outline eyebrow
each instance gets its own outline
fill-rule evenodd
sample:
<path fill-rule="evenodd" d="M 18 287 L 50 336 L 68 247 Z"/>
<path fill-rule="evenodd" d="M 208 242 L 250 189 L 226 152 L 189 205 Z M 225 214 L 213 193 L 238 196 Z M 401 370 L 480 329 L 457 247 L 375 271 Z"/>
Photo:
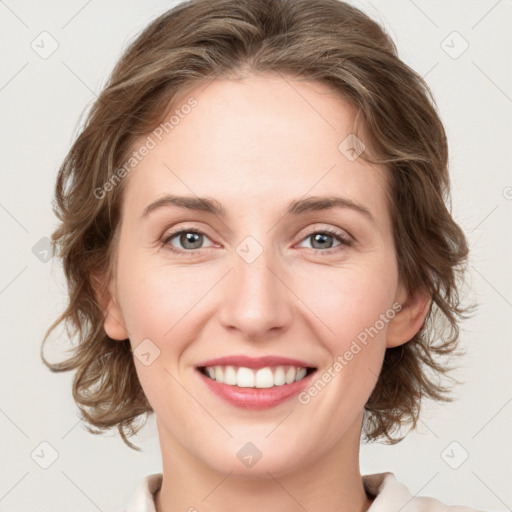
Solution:
<path fill-rule="evenodd" d="M 337 208 L 351 209 L 362 214 L 375 224 L 375 219 L 372 215 L 369 209 L 350 199 L 336 196 L 318 197 L 310 197 L 291 201 L 287 206 L 286 215 L 300 215 L 309 212 L 326 210 Z M 167 195 L 146 206 L 143 212 L 141 218 L 146 217 L 154 211 L 161 208 L 171 206 L 176 206 L 184 209 L 209 213 L 225 218 L 226 216 L 226 211 L 219 202 L 214 199 L 207 197 L 199 197 L 185 196 Z"/>

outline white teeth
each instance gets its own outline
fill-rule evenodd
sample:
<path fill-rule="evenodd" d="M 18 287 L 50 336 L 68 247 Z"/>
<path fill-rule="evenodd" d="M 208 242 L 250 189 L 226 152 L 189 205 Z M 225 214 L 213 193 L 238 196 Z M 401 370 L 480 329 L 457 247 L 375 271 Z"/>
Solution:
<path fill-rule="evenodd" d="M 298 381 L 305 377 L 307 372 L 306 368 L 300 368 L 297 372 L 297 374 L 295 380 L 296 381 Z"/>
<path fill-rule="evenodd" d="M 280 366 L 275 370 L 274 375 L 274 385 L 278 386 L 280 385 L 284 385 L 286 382 L 285 373 L 284 368 Z"/>
<path fill-rule="evenodd" d="M 255 387 L 260 388 L 268 388 L 273 387 L 274 383 L 273 375 L 272 370 L 268 367 L 257 370 L 255 377 Z"/>
<path fill-rule="evenodd" d="M 237 373 L 234 367 L 232 366 L 228 366 L 225 368 L 224 377 L 224 383 L 230 385 L 237 385 Z"/>
<path fill-rule="evenodd" d="M 206 367 L 206 374 L 212 379 L 218 382 L 233 386 L 248 388 L 258 388 L 262 389 L 289 384 L 303 379 L 307 373 L 307 369 L 302 367 L 285 366 L 271 367 L 266 367 L 255 370 L 245 367 L 222 366 Z"/>
<path fill-rule="evenodd" d="M 296 373 L 297 372 L 296 368 L 292 367 L 290 367 L 287 371 L 285 376 L 285 380 L 286 384 L 290 384 L 295 381 Z"/>
<path fill-rule="evenodd" d="M 254 373 L 251 369 L 243 367 L 239 367 L 237 374 L 237 380 L 236 385 L 239 387 L 254 387 Z M 224 382 L 223 380 L 219 382 Z"/>

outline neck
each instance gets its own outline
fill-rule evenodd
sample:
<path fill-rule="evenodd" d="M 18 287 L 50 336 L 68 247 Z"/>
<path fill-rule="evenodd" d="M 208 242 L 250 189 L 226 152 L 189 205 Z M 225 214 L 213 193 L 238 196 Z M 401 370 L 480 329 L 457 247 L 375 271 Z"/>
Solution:
<path fill-rule="evenodd" d="M 241 510 L 248 512 L 295 512 L 300 509 L 315 512 L 329 510 L 338 512 L 349 511 L 364 512 L 370 507 L 371 501 L 366 494 L 359 468 L 360 417 L 343 437 L 321 456 L 306 465 L 284 474 L 276 475 L 270 471 L 260 472 L 259 477 L 247 478 L 219 472 L 206 465 L 186 451 L 167 430 L 159 427 L 159 434 L 163 460 L 163 479 L 161 488 L 155 498 L 156 512 L 171 512 L 176 510 L 210 512 L 233 512 Z"/>

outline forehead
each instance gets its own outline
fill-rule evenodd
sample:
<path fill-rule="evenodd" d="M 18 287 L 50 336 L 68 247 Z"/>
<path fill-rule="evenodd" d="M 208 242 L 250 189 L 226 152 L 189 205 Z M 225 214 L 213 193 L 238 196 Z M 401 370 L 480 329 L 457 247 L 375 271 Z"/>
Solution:
<path fill-rule="evenodd" d="M 164 123 L 174 116 L 173 123 L 162 124 L 149 134 L 155 145 L 129 176 L 124 203 L 141 212 L 148 202 L 166 194 L 206 196 L 215 198 L 225 205 L 228 215 L 231 208 L 242 209 L 256 205 L 276 208 L 302 196 L 340 195 L 372 205 L 373 210 L 386 209 L 384 171 L 348 154 L 345 141 L 353 135 L 356 110 L 335 91 L 321 82 L 276 75 L 252 75 L 241 79 L 218 79 L 192 87 L 176 101 L 164 119 Z M 360 126 L 358 136 L 365 142 Z M 182 106 L 194 104 L 192 108 Z"/>

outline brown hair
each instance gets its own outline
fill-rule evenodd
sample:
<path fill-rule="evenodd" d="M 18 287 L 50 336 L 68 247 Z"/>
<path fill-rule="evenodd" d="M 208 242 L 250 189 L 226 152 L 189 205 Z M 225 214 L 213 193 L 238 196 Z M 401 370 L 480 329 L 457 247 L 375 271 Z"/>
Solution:
<path fill-rule="evenodd" d="M 328 84 L 356 108 L 376 159 L 367 150 L 360 157 L 388 168 L 390 206 L 399 273 L 409 292 L 426 288 L 432 298 L 427 318 L 421 330 L 406 344 L 386 350 L 382 371 L 365 408 L 365 440 L 384 438 L 391 444 L 400 440 L 390 435 L 405 423 L 416 427 L 422 398 L 450 401 L 449 388 L 439 380 L 450 370 L 438 356 L 452 356 L 459 344 L 458 317 L 465 318 L 469 308 L 461 307 L 458 279 L 464 273 L 468 250 L 464 233 L 453 220 L 445 204 L 449 197 L 448 153 L 446 136 L 429 89 L 421 77 L 398 58 L 396 47 L 382 28 L 358 9 L 337 0 L 193 0 L 178 5 L 153 21 L 128 47 L 87 117 L 86 121 L 59 170 L 53 208 L 61 223 L 51 237 L 57 254 L 62 258 L 69 294 L 69 305 L 48 330 L 40 350 L 44 363 L 54 372 L 77 370 L 73 382 L 73 396 L 86 422 L 99 429 L 95 434 L 116 426 L 126 445 L 138 450 L 127 438 L 142 428 L 135 421 L 143 414 L 152 412 L 137 376 L 129 341 L 110 340 L 103 328 L 104 314 L 97 302 L 93 274 L 101 272 L 104 287 L 112 274 L 112 264 L 124 182 L 121 167 L 130 157 L 135 141 L 151 132 L 187 88 L 215 77 L 227 77 L 241 71 L 281 73 Z M 63 321 L 68 336 L 79 338 L 71 356 L 63 362 L 49 363 L 43 356 L 43 347 L 51 331 Z"/>

